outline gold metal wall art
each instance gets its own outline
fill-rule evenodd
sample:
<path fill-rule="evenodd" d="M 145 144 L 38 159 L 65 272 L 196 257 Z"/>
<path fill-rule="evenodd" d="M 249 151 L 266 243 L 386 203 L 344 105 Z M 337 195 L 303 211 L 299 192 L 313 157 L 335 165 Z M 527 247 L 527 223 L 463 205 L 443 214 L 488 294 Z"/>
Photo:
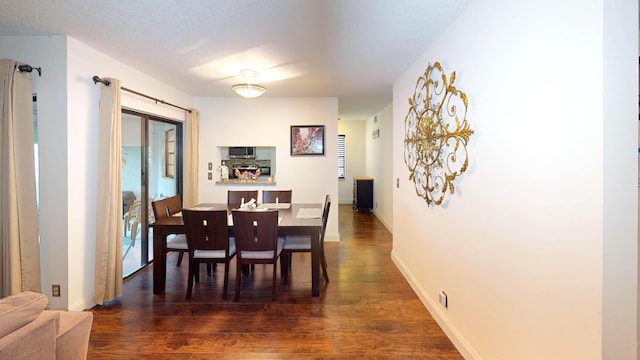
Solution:
<path fill-rule="evenodd" d="M 404 151 L 404 159 L 410 173 L 409 178 L 414 182 L 417 195 L 424 198 L 428 204 L 441 205 L 447 193 L 453 194 L 455 190 L 454 182 L 456 178 L 465 172 L 469 163 L 467 147 L 470 137 L 474 132 L 467 121 L 468 100 L 466 94 L 458 90 L 453 84 L 455 80 L 455 71 L 447 78 L 439 62 L 429 64 L 423 76 L 418 78 L 413 96 L 408 99 L 410 107 L 404 121 L 405 130 Z"/>

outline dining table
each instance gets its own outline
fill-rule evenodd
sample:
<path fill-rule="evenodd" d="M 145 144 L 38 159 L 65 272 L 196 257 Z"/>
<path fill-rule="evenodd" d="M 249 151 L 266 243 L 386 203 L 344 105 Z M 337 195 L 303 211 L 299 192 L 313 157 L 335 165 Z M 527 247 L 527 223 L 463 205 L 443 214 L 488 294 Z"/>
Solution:
<path fill-rule="evenodd" d="M 320 236 L 322 229 L 322 204 L 318 203 L 275 203 L 273 204 L 259 204 L 255 210 L 243 210 L 247 211 L 259 211 L 265 209 L 273 209 L 278 211 L 279 222 L 278 227 L 279 236 L 284 237 L 291 235 L 300 235 L 311 236 L 311 273 L 312 287 L 311 292 L 313 297 L 318 297 L 320 293 L 320 266 L 321 250 Z M 153 230 L 153 293 L 157 295 L 164 293 L 166 280 L 167 236 L 174 234 L 186 234 L 186 229 L 180 212 L 169 217 L 157 220 L 149 225 Z M 203 203 L 188 209 L 215 210 L 227 210 L 230 216 L 235 209 L 225 203 Z M 231 216 L 228 224 L 229 236 L 233 236 L 233 226 Z"/>

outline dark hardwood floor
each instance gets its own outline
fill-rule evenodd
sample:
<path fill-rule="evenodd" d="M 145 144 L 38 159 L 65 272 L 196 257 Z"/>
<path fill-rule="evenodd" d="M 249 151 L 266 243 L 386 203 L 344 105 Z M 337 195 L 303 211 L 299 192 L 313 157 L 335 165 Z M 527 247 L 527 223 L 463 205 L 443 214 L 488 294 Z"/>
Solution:
<path fill-rule="evenodd" d="M 372 215 L 355 213 L 349 205 L 340 205 L 339 210 L 341 241 L 325 243 L 330 283 L 321 282 L 321 297 L 311 298 L 310 257 L 308 253 L 293 253 L 293 277 L 287 286 L 278 281 L 277 300 L 271 302 L 271 267 L 257 264 L 252 277 L 243 278 L 240 301 L 232 302 L 236 262 L 232 262 L 228 300 L 222 300 L 222 266 L 209 278 L 203 265 L 199 285 L 195 285 L 191 301 L 185 300 L 187 269 L 187 260 L 177 269 L 175 253 L 169 256 L 167 270 L 167 287 L 165 295 L 152 295 L 152 265 L 125 281 L 123 298 L 92 310 L 94 317 L 88 353 L 88 359 L 399 359 L 463 359 L 433 319 L 392 262 L 390 255 L 392 245 L 390 232 Z"/>

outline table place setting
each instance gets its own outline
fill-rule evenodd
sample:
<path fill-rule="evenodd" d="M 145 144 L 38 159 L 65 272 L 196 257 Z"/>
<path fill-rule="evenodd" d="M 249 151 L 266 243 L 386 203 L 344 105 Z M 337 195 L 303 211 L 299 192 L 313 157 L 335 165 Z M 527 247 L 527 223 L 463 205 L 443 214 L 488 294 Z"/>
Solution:
<path fill-rule="evenodd" d="M 228 226 L 233 226 L 233 214 L 229 214 L 228 217 Z M 278 219 L 278 224 L 280 224 L 283 218 L 284 217 L 279 216 Z M 253 225 L 255 226 L 257 225 L 255 220 Z"/>
<path fill-rule="evenodd" d="M 308 218 L 321 218 L 322 214 L 322 209 L 318 208 L 300 208 L 296 216 L 296 218 L 303 218 L 301 219 Z"/>
<path fill-rule="evenodd" d="M 292 206 L 291 205 L 290 203 L 279 203 L 275 202 L 277 203 L 262 203 L 260 206 L 264 208 L 271 209 L 288 209 Z"/>

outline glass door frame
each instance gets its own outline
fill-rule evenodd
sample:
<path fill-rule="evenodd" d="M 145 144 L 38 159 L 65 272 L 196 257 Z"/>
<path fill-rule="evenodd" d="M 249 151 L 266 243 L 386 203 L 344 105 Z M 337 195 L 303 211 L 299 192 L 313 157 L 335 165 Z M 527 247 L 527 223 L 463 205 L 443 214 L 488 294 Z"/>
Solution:
<path fill-rule="evenodd" d="M 174 192 L 182 198 L 183 188 L 183 123 L 178 121 L 125 108 L 121 109 L 122 114 L 132 115 L 140 118 L 142 122 L 141 127 L 142 138 L 141 171 L 140 198 L 141 206 L 141 231 L 140 235 L 141 251 L 140 268 L 126 276 L 130 276 L 150 263 L 149 255 L 150 251 L 149 242 L 149 202 L 149 150 L 150 146 L 149 129 L 149 122 L 153 121 L 175 125 L 176 132 L 175 141 L 175 184 L 176 188 Z"/>

